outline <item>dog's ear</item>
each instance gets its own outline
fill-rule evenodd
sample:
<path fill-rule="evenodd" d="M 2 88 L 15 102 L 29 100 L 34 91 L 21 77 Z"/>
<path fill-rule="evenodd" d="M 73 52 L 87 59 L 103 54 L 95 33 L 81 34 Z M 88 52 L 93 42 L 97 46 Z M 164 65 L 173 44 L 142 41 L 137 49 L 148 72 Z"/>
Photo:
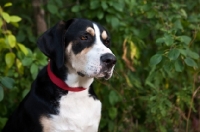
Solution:
<path fill-rule="evenodd" d="M 37 42 L 37 44 L 40 50 L 53 61 L 55 62 L 58 69 L 59 69 L 63 66 L 64 62 L 65 48 L 65 37 L 64 37 L 66 32 L 69 27 L 75 20 L 76 19 L 72 19 L 67 21 L 62 21 L 58 22 L 55 26 L 46 31 L 43 35 L 40 36 Z"/>

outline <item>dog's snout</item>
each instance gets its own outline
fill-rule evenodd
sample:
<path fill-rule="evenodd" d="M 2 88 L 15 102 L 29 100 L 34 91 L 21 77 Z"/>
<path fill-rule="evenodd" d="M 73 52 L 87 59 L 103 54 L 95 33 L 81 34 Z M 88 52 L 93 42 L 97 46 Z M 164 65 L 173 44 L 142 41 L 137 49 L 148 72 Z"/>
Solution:
<path fill-rule="evenodd" d="M 100 59 L 102 63 L 108 66 L 112 66 L 115 65 L 116 61 L 117 61 L 115 56 L 113 54 L 109 53 L 102 55 Z"/>

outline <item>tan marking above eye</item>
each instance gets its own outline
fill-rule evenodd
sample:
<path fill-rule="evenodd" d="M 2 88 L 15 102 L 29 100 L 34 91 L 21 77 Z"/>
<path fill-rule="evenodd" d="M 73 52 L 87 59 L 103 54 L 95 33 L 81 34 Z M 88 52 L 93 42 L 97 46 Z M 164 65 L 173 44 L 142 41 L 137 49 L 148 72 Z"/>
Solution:
<path fill-rule="evenodd" d="M 102 36 L 102 40 L 103 38 L 104 40 L 108 37 L 106 31 L 104 30 L 101 35 Z"/>
<path fill-rule="evenodd" d="M 95 35 L 95 32 L 93 28 L 91 27 L 89 27 L 85 30 L 93 36 Z"/>

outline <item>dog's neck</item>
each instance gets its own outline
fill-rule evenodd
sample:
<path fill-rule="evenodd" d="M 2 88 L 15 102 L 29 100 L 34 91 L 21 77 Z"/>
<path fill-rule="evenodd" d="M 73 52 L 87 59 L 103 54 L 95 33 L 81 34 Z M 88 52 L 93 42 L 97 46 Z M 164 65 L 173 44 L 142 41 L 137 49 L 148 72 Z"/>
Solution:
<path fill-rule="evenodd" d="M 92 78 L 84 76 L 80 76 L 75 70 L 68 66 L 66 67 L 68 67 L 68 71 L 67 78 L 65 81 L 66 84 L 71 87 L 82 87 L 88 89 L 89 89 L 89 88 L 92 83 L 94 79 L 95 78 Z"/>
<path fill-rule="evenodd" d="M 94 79 L 94 78 L 83 77 L 79 75 L 76 73 L 68 73 L 67 78 L 67 80 L 65 80 L 66 84 L 71 87 L 83 87 L 87 89 L 89 88 L 89 87 L 92 83 Z"/>

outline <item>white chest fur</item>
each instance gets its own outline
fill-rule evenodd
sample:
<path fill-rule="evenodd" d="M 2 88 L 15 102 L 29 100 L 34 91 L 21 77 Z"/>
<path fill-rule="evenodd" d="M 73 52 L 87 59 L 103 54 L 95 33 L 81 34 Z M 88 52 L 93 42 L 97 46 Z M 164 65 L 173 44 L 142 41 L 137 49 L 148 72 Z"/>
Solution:
<path fill-rule="evenodd" d="M 61 97 L 60 101 L 60 105 L 59 114 L 57 115 L 51 115 L 51 118 L 43 117 L 42 117 L 40 121 L 43 126 L 43 132 L 97 132 L 98 130 L 99 123 L 101 114 L 101 102 L 98 100 L 94 100 L 93 97 L 89 97 L 88 91 L 86 89 L 85 91 L 79 92 L 70 92 L 65 96 Z"/>

